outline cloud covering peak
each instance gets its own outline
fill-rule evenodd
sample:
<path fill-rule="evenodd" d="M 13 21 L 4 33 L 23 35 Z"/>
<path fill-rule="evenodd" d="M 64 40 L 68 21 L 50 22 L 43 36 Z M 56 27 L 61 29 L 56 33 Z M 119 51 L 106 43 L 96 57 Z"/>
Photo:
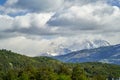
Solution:
<path fill-rule="evenodd" d="M 81 41 L 79 40 L 90 39 L 101 39 L 109 41 L 112 44 L 118 44 L 120 43 L 119 39 L 120 39 L 119 35 L 120 33 L 120 1 L 118 0 L 51 0 L 53 1 L 47 0 L 6 0 L 5 4 L 0 5 L 0 48 L 2 48 L 11 49 L 11 50 L 26 54 L 27 55 L 37 55 L 41 53 L 45 53 L 45 51 L 53 53 L 53 51 L 57 48 L 58 44 L 63 45 L 65 44 L 69 46 L 70 43 L 74 43 L 76 40 Z M 53 42 L 56 44 L 52 47 L 50 47 Z M 34 47 L 30 47 L 34 45 Z"/>

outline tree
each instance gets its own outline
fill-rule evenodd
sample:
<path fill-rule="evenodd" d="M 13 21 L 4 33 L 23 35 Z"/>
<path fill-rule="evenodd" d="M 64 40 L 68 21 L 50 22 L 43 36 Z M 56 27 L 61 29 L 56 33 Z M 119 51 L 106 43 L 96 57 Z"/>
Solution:
<path fill-rule="evenodd" d="M 29 80 L 29 75 L 28 77 L 27 73 L 22 73 L 22 74 L 19 78 L 19 80 Z"/>
<path fill-rule="evenodd" d="M 63 64 L 64 65 L 60 65 L 58 72 L 58 74 L 60 74 L 71 75 L 71 71 L 70 68 Z"/>
<path fill-rule="evenodd" d="M 13 70 L 9 70 L 6 76 L 6 80 L 16 80 L 17 78 L 17 72 L 16 72 Z"/>
<path fill-rule="evenodd" d="M 53 69 L 45 67 L 46 68 L 40 68 L 36 73 L 36 80 L 57 80 L 57 75 L 53 70 Z"/>
<path fill-rule="evenodd" d="M 59 74 L 61 75 L 58 76 L 58 80 L 71 80 L 71 79 L 70 75 Z"/>
<path fill-rule="evenodd" d="M 74 67 L 73 70 L 72 76 L 72 80 L 87 80 L 87 78 L 83 69 L 80 69 L 82 68 L 78 65 Z"/>
<path fill-rule="evenodd" d="M 106 78 L 104 76 L 100 75 L 95 75 L 93 78 L 93 80 L 106 80 Z"/>

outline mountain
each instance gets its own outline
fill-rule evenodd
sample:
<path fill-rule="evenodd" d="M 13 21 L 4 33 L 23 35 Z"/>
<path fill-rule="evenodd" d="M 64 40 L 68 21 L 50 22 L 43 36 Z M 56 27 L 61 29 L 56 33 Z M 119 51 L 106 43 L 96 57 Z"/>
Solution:
<path fill-rule="evenodd" d="M 98 62 L 109 63 L 116 64 L 120 64 L 120 44 L 116 45 L 109 46 L 101 47 L 93 49 L 86 49 L 78 51 L 76 51 L 66 54 L 67 55 L 55 56 L 54 58 L 64 62 L 75 62 L 73 63 L 80 62 Z"/>
<path fill-rule="evenodd" d="M 58 53 L 55 55 L 61 55 L 66 54 L 71 52 L 73 51 L 68 48 L 64 47 L 59 47 L 56 51 L 55 49 L 55 53 Z M 54 55 L 53 54 L 53 56 L 54 56 Z"/>
<path fill-rule="evenodd" d="M 81 50 L 86 49 L 91 49 L 105 46 L 110 46 L 110 43 L 105 40 L 97 39 L 93 39 L 95 40 L 84 40 L 80 42 L 75 42 L 71 45 L 67 48 L 69 48 L 73 51 Z"/>
<path fill-rule="evenodd" d="M 51 46 L 54 46 L 54 48 L 52 52 L 47 52 L 43 54 L 40 55 L 42 56 L 46 55 L 44 56 L 51 56 L 64 55 L 71 52 L 85 49 L 91 49 L 105 46 L 110 46 L 110 43 L 105 40 L 98 39 L 90 40 L 85 39 L 85 40 L 80 41 L 78 40 L 74 42 L 60 44 L 56 46 L 56 44 L 55 43 L 51 43 L 50 47 Z"/>

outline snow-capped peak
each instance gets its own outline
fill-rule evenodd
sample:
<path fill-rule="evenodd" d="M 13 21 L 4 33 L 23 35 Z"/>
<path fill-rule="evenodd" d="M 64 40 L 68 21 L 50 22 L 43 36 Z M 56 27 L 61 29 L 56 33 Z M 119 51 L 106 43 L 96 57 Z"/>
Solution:
<path fill-rule="evenodd" d="M 105 46 L 110 46 L 110 43 L 104 40 L 84 40 L 80 42 L 76 42 L 69 46 L 68 48 L 71 50 L 75 51 L 85 49 L 91 49 Z"/>
<path fill-rule="evenodd" d="M 52 52 L 43 52 L 46 53 L 41 55 L 51 56 L 62 55 L 75 51 L 86 49 L 91 49 L 105 46 L 110 46 L 110 43 L 104 40 L 98 39 L 94 39 L 96 40 L 86 40 L 80 41 L 72 42 L 68 44 L 64 43 L 62 44 L 56 45 L 52 43 L 50 46 L 54 46 L 54 48 Z"/>
<path fill-rule="evenodd" d="M 104 40 L 94 40 L 93 42 L 96 47 L 109 46 L 110 46 L 110 43 Z"/>

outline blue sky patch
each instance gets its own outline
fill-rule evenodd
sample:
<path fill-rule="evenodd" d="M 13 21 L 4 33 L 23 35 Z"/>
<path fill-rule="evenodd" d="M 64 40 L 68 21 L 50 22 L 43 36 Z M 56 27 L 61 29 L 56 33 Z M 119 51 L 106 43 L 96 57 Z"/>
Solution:
<path fill-rule="evenodd" d="M 7 0 L 0 0 L 0 5 L 3 5 L 6 1 Z"/>
<path fill-rule="evenodd" d="M 108 0 L 108 4 L 111 4 L 109 5 L 120 7 L 120 0 Z"/>

